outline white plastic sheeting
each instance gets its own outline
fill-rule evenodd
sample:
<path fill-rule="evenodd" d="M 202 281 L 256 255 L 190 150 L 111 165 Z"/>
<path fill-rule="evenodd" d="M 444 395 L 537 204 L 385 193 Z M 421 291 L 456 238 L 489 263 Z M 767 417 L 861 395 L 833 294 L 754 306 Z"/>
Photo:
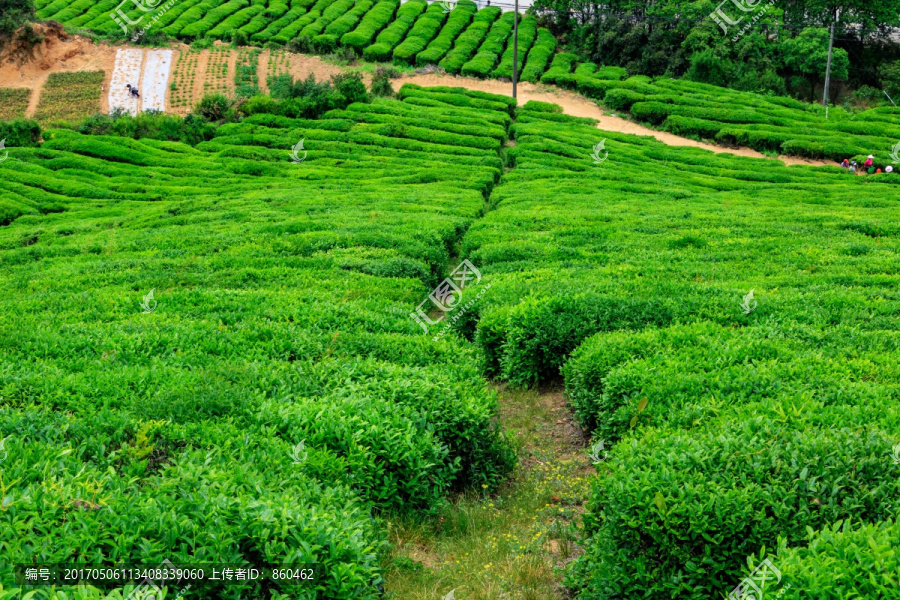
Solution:
<path fill-rule="evenodd" d="M 143 55 L 143 49 L 118 49 L 116 55 L 115 64 L 110 84 L 109 97 L 109 108 L 111 113 L 116 109 L 122 109 L 135 116 L 138 111 L 140 100 L 132 96 L 126 85 L 138 86 L 140 82 L 141 66 Z"/>
<path fill-rule="evenodd" d="M 140 86 L 140 90 L 143 111 L 152 110 L 165 111 L 165 95 L 172 64 L 173 50 L 150 50 L 147 54 Z"/>

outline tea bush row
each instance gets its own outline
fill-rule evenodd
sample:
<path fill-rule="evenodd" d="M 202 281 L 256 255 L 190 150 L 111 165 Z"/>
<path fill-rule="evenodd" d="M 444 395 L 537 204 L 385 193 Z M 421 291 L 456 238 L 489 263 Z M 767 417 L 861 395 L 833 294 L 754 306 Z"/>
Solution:
<path fill-rule="evenodd" d="M 723 145 L 748 146 L 762 152 L 775 152 L 818 159 L 829 159 L 839 162 L 846 157 L 861 162 L 870 154 L 875 155 L 878 167 L 890 164 L 890 152 L 900 138 L 900 124 L 890 111 L 850 114 L 839 108 L 832 110 L 827 121 L 822 107 L 797 101 L 791 98 L 762 96 L 684 80 L 633 78 L 622 81 L 602 78 L 600 72 L 582 75 L 557 72 L 552 76 L 553 82 L 599 100 L 614 110 L 631 112 L 633 117 L 681 136 L 711 139 Z"/>
<path fill-rule="evenodd" d="M 458 74 L 462 68 L 474 54 L 487 35 L 493 24 L 501 14 L 501 9 L 497 7 L 487 7 L 475 13 L 471 23 L 456 40 L 452 49 L 439 63 L 448 73 Z"/>

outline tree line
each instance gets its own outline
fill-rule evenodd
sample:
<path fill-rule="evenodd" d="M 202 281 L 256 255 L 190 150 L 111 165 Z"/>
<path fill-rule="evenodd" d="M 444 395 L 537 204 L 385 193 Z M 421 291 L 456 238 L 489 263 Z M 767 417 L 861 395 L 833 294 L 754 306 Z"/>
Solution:
<path fill-rule="evenodd" d="M 537 0 L 531 9 L 568 49 L 595 63 L 625 67 L 630 74 L 671 75 L 752 92 L 789 94 L 809 100 L 820 100 L 824 85 L 831 25 L 835 24 L 831 96 L 835 100 L 887 101 L 884 92 L 900 97 L 900 46 L 895 28 L 900 24 L 900 0 L 701 0 L 693 3 L 680 0 Z"/>

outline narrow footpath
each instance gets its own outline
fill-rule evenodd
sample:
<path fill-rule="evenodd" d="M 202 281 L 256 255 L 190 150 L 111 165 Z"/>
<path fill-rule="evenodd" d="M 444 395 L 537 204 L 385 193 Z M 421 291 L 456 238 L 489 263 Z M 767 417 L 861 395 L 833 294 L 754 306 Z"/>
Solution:
<path fill-rule="evenodd" d="M 473 492 L 453 500 L 452 506 L 437 518 L 390 522 L 388 527 L 392 551 L 387 563 L 385 590 L 393 600 L 501 600 L 562 600 L 568 597 L 562 583 L 563 567 L 581 553 L 579 528 L 584 504 L 589 494 L 589 478 L 594 472 L 587 455 L 587 442 L 568 410 L 561 389 L 512 391 L 501 386 L 495 388 L 499 396 L 501 425 L 518 444 L 520 465 L 508 483 L 492 496 Z"/>

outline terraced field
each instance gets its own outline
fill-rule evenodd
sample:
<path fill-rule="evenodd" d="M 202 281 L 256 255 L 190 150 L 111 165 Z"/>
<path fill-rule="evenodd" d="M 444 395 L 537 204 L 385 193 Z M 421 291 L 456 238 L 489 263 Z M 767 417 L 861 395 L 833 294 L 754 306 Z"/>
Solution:
<path fill-rule="evenodd" d="M 426 4 L 425 0 L 412 0 L 402 5 L 396 0 L 294 0 L 289 4 L 281 0 L 204 0 L 185 0 L 173 6 L 164 5 L 154 11 L 146 12 L 132 2 L 123 7 L 124 22 L 132 22 L 136 31 L 150 23 L 150 30 L 157 29 L 172 37 L 186 41 L 201 39 L 230 40 L 238 31 L 255 44 L 294 42 L 311 51 L 325 53 L 348 47 L 368 60 L 420 66 L 447 62 L 447 71 L 483 77 L 512 77 L 512 12 L 500 17 L 500 8 L 490 7 L 479 10 L 472 0 L 459 0 L 448 12 L 441 3 Z M 63 4 L 56 0 L 38 0 L 37 16 L 104 34 L 114 34 L 121 29 L 107 13 L 118 5 L 107 2 Z M 537 81 L 545 69 L 556 46 L 555 40 L 547 29 L 538 29 L 534 17 L 524 17 L 520 25 L 519 68 L 526 80 Z M 537 50 L 532 58 L 528 53 L 537 38 Z"/>
<path fill-rule="evenodd" d="M 578 598 L 719 599 L 736 587 L 765 556 L 780 574 L 766 591 L 784 598 L 897 598 L 898 403 L 900 192 L 893 174 L 857 178 L 836 167 L 811 168 L 664 145 L 650 138 L 605 132 L 544 102 L 517 108 L 511 99 L 463 89 L 404 86 L 396 99 L 357 103 L 310 121 L 260 113 L 218 128 L 215 139 L 192 146 L 47 130 L 42 148 L 15 148 L 0 166 L 8 196 L 3 198 L 0 256 L 5 264 L 0 439 L 7 438 L 0 517 L 0 583 L 9 581 L 9 563 L 71 561 L 317 563 L 326 575 L 315 587 L 238 585 L 227 598 L 379 598 L 387 518 L 410 513 L 434 519 L 452 492 L 494 490 L 515 466 L 513 447 L 496 425 L 497 405 L 489 377 L 522 389 L 564 382 L 569 404 L 593 440 L 596 475 L 584 518 L 586 553 L 567 568 L 567 583 Z M 482 274 L 461 295 L 434 293 L 431 302 L 454 306 L 446 322 L 421 328 L 439 315 L 418 309 L 464 257 Z M 578 77 L 622 83 L 622 74 L 608 68 L 601 76 L 556 55 L 550 70 L 582 69 Z M 226 597 L 222 588 L 192 589 L 187 597 Z M 498 16 L 484 34 L 484 44 L 505 16 Z M 302 139 L 302 161 L 289 152 Z M 548 48 L 537 29 L 534 48 Z"/>

